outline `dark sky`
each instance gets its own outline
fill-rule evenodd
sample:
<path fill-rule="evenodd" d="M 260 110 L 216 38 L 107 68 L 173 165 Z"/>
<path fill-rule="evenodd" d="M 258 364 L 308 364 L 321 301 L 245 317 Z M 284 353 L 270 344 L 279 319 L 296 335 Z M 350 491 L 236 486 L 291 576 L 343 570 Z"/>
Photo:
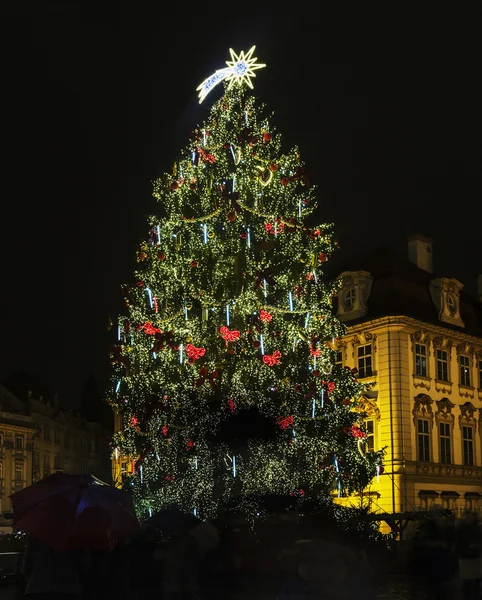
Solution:
<path fill-rule="evenodd" d="M 481 211 L 482 108 L 480 14 L 473 3 L 452 6 L 452 13 L 440 11 L 436 3 L 414 3 L 415 8 L 383 13 L 327 13 L 314 2 L 293 3 L 285 12 L 275 3 L 197 3 L 198 10 L 191 14 L 186 3 L 144 2 L 46 2 L 38 0 L 26 8 L 16 2 L 2 19 L 2 267 L 1 306 L 2 356 L 0 372 L 2 379 L 22 366 L 59 391 L 67 405 L 78 405 L 82 383 L 91 374 L 104 386 L 110 341 L 105 323 L 122 308 L 120 286 L 135 269 L 135 250 L 147 230 L 146 217 L 155 209 L 150 182 L 172 165 L 180 148 L 187 144 L 190 129 L 205 117 L 207 108 L 197 103 L 195 87 L 228 59 L 228 47 L 243 50 L 256 43 L 258 59 L 269 66 L 257 73 L 256 92 L 275 112 L 275 123 L 289 145 L 297 143 L 319 190 L 319 220 L 334 221 L 342 248 L 340 256 L 361 253 L 381 245 L 405 250 L 405 238 L 415 231 L 433 237 L 436 270 L 459 279 L 471 290 L 475 273 L 482 272 L 480 251 Z"/>

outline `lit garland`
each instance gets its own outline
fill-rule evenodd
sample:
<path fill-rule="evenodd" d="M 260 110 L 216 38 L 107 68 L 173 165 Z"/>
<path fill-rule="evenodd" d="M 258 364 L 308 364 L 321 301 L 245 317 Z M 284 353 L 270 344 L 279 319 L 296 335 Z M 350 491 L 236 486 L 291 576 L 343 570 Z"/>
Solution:
<path fill-rule="evenodd" d="M 174 503 L 201 516 L 215 516 L 231 499 L 275 493 L 323 502 L 331 492 L 350 493 L 367 485 L 382 464 L 383 453 L 361 453 L 364 413 L 354 410 L 364 389 L 350 370 L 335 366 L 332 339 L 342 337 L 346 329 L 332 314 L 332 300 L 338 284 L 323 281 L 323 266 L 335 247 L 331 224 L 309 227 L 307 218 L 315 206 L 314 190 L 296 148 L 282 154 L 281 137 L 244 86 L 234 85 L 213 105 L 209 120 L 193 132 L 192 139 L 172 171 L 154 184 L 154 196 L 159 199 L 167 217 L 150 217 L 150 236 L 137 253 L 139 265 L 134 285 L 124 287 L 127 315 L 120 318 L 116 345 L 111 352 L 113 371 L 110 403 L 123 417 L 124 428 L 113 436 L 113 448 L 124 457 L 134 457 L 136 469 L 128 481 L 141 515 Z M 250 500 L 250 511 L 259 510 Z"/>

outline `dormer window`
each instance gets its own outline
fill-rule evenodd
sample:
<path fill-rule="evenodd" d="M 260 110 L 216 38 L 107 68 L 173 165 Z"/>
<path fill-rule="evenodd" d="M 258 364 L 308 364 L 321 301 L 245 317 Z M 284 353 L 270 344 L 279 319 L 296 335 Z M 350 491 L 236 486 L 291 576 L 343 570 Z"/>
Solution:
<path fill-rule="evenodd" d="M 453 316 L 454 316 L 457 310 L 457 300 L 453 293 L 449 292 L 447 294 L 447 307 L 452 317 Z"/>
<path fill-rule="evenodd" d="M 460 292 L 464 285 L 455 279 L 443 278 L 437 278 L 430 281 L 430 291 L 431 297 L 437 311 L 439 320 L 461 327 L 465 327 L 460 312 Z"/>
<path fill-rule="evenodd" d="M 351 320 L 363 317 L 367 314 L 367 306 L 373 282 L 373 277 L 369 272 L 363 271 L 347 271 L 342 273 L 339 277 L 341 281 L 339 296 L 337 315 L 341 321 Z"/>
<path fill-rule="evenodd" d="M 349 288 L 345 293 L 343 299 L 344 308 L 347 310 L 351 310 L 353 307 L 355 302 L 356 294 L 355 288 Z"/>

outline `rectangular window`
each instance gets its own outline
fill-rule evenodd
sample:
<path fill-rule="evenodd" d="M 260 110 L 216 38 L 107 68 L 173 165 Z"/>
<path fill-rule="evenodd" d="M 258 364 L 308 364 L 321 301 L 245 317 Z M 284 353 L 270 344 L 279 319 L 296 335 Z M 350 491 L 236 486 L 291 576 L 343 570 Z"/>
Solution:
<path fill-rule="evenodd" d="M 368 344 L 363 346 L 358 347 L 358 377 L 360 378 L 371 377 L 373 373 L 372 368 L 372 344 Z"/>
<path fill-rule="evenodd" d="M 24 465 L 21 463 L 16 462 L 18 463 L 15 463 L 15 480 L 19 481 L 23 481 L 24 479 Z"/>
<path fill-rule="evenodd" d="M 342 350 L 337 350 L 335 353 L 334 364 L 336 365 L 343 366 L 343 354 Z"/>
<path fill-rule="evenodd" d="M 471 386 L 470 367 L 470 357 L 468 356 L 460 355 L 459 359 L 460 367 L 460 385 L 467 386 Z"/>
<path fill-rule="evenodd" d="M 373 452 L 375 448 L 374 439 L 375 439 L 374 430 L 374 420 L 365 420 L 366 446 L 366 452 Z"/>
<path fill-rule="evenodd" d="M 426 377 L 427 375 L 427 346 L 423 344 L 415 344 L 415 374 Z"/>
<path fill-rule="evenodd" d="M 482 360 L 479 360 L 478 363 L 479 379 L 478 384 L 478 388 L 481 389 L 482 389 Z"/>
<path fill-rule="evenodd" d="M 54 469 L 60 469 L 60 457 L 59 455 L 55 455 L 54 458 Z"/>
<path fill-rule="evenodd" d="M 448 381 L 448 362 L 447 351 L 443 350 L 437 349 L 436 353 L 437 369 L 437 379 L 441 381 Z"/>
<path fill-rule="evenodd" d="M 440 462 L 443 464 L 451 464 L 451 440 L 450 425 L 449 423 L 441 422 L 439 425 L 440 447 Z"/>
<path fill-rule="evenodd" d="M 429 462 L 430 460 L 430 444 L 429 421 L 426 419 L 418 419 L 417 424 L 417 433 L 418 455 L 418 461 Z"/>
<path fill-rule="evenodd" d="M 48 426 L 45 426 L 44 429 L 44 440 L 49 441 L 50 439 L 50 431 Z"/>
<path fill-rule="evenodd" d="M 474 466 L 474 447 L 473 426 L 462 426 L 463 450 L 463 464 L 467 466 Z"/>
<path fill-rule="evenodd" d="M 3 446 L 4 438 L 4 436 L 3 432 L 0 432 L 0 447 Z"/>
<path fill-rule="evenodd" d="M 22 435 L 17 434 L 16 436 L 15 434 L 15 448 L 18 450 L 23 450 L 24 446 L 24 436 Z"/>
<path fill-rule="evenodd" d="M 3 461 L 0 461 L 0 479 L 3 479 L 4 473 L 3 465 Z"/>
<path fill-rule="evenodd" d="M 54 430 L 54 442 L 58 444 L 59 442 L 60 444 L 60 434 L 58 429 Z"/>

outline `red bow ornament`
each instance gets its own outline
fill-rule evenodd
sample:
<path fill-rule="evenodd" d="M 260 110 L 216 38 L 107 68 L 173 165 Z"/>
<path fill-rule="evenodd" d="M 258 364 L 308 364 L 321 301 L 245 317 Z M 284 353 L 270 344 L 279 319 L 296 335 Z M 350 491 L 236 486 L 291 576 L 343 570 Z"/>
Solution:
<path fill-rule="evenodd" d="M 286 430 L 289 426 L 293 424 L 294 420 L 294 416 L 291 415 L 287 417 L 281 417 L 283 416 L 278 417 L 277 422 L 281 429 Z"/>
<path fill-rule="evenodd" d="M 155 337 L 156 341 L 152 349 L 153 352 L 157 352 L 164 349 L 166 344 L 173 350 L 178 350 L 179 346 L 175 343 L 174 339 L 174 335 L 172 331 L 164 332 L 157 330 Z"/>
<path fill-rule="evenodd" d="M 321 355 L 321 350 L 316 348 L 313 348 L 311 345 L 310 347 L 310 352 L 311 356 L 316 357 L 320 357 Z"/>
<path fill-rule="evenodd" d="M 269 366 L 272 366 L 280 364 L 281 353 L 278 349 L 271 355 L 264 355 L 263 358 L 263 362 Z"/>
<path fill-rule="evenodd" d="M 161 330 L 156 327 L 149 322 L 146 322 L 145 324 L 137 328 L 142 328 L 147 335 L 154 335 L 161 332 Z"/>
<path fill-rule="evenodd" d="M 197 348 L 192 344 L 190 342 L 186 347 L 186 352 L 188 356 L 190 364 L 191 363 L 193 363 L 200 358 L 205 355 L 206 349 L 201 347 Z"/>
<path fill-rule="evenodd" d="M 265 322 L 269 323 L 272 319 L 272 314 L 269 313 L 263 309 L 261 309 L 260 314 L 260 319 Z"/>
<path fill-rule="evenodd" d="M 236 330 L 231 330 L 226 326 L 222 326 L 220 329 L 220 333 L 222 338 L 226 341 L 226 345 L 230 342 L 234 342 L 240 338 L 240 331 Z"/>
<path fill-rule="evenodd" d="M 217 387 L 215 383 L 215 379 L 219 379 L 219 375 L 218 371 L 214 371 L 210 373 L 205 367 L 201 368 L 199 373 L 200 377 L 193 382 L 198 387 L 204 384 L 207 379 L 212 389 L 216 391 Z"/>

